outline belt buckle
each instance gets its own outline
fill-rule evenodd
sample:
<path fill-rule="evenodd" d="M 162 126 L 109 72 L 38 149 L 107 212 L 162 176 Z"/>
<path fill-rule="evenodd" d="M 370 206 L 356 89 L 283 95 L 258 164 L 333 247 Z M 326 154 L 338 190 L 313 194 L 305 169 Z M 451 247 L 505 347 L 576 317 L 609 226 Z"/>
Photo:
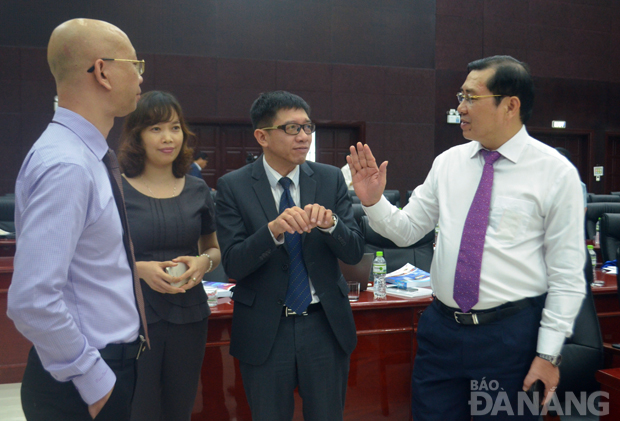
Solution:
<path fill-rule="evenodd" d="M 136 360 L 138 360 L 141 354 L 146 348 L 146 340 L 144 336 L 143 335 L 139 335 L 139 338 L 140 342 L 138 352 L 136 358 Z"/>
<path fill-rule="evenodd" d="M 308 315 L 307 311 L 305 311 L 299 314 L 294 311 L 288 307 L 286 305 L 285 308 L 285 317 L 301 315 L 299 316 L 306 316 Z"/>
<path fill-rule="evenodd" d="M 478 325 L 479 323 L 477 316 L 477 314 L 468 312 L 469 313 L 457 312 L 455 310 L 454 315 L 454 317 L 457 323 L 462 324 L 458 317 L 458 315 L 471 316 L 472 320 L 474 325 Z"/>

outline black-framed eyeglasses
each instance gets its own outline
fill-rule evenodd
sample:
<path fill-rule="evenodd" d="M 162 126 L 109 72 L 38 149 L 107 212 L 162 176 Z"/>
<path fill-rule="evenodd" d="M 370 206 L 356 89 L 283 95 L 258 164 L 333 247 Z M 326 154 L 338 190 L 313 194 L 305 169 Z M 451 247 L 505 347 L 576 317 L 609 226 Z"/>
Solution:
<path fill-rule="evenodd" d="M 145 61 L 143 60 L 120 59 L 111 58 L 101 58 L 101 60 L 108 61 L 112 61 L 129 62 L 133 63 L 139 75 L 143 74 L 145 70 Z M 95 67 L 93 64 L 86 72 L 90 73 L 94 72 Z"/>
<path fill-rule="evenodd" d="M 465 99 L 469 105 L 472 105 L 474 100 L 490 97 L 501 97 L 506 95 L 470 95 L 466 93 L 465 93 L 460 92 L 456 94 L 459 104 L 461 104 Z"/>
<path fill-rule="evenodd" d="M 295 135 L 299 134 L 302 129 L 305 133 L 309 135 L 316 131 L 316 127 L 315 123 L 306 123 L 302 125 L 295 123 L 289 123 L 278 126 L 260 128 L 263 130 L 274 130 L 279 129 L 290 135 Z"/>

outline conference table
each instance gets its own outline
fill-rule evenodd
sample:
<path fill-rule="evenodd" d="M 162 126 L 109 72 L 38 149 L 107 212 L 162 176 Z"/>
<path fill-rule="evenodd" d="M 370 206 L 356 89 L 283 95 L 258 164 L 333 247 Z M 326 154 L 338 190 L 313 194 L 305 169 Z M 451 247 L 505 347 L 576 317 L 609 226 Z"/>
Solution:
<path fill-rule="evenodd" d="M 0 257 L 11 257 L 15 255 L 16 246 L 16 242 L 15 239 L 10 239 L 0 238 Z"/>
<path fill-rule="evenodd" d="M 358 344 L 351 357 L 345 413 L 345 420 L 382 420 L 388 417 L 395 420 L 411 420 L 410 400 L 411 386 L 411 375 L 416 348 L 415 333 L 417 322 L 422 312 L 432 301 L 431 297 L 408 299 L 389 296 L 384 300 L 375 300 L 371 292 L 362 291 L 358 302 L 351 303 L 357 330 Z M 233 303 L 229 298 L 220 298 L 209 319 L 208 340 L 201 375 L 199 389 L 191 420 L 251 420 L 250 410 L 247 404 L 237 361 L 229 355 L 229 348 Z M 296 391 L 295 396 L 296 404 L 294 420 L 303 420 L 301 399 Z"/>
<path fill-rule="evenodd" d="M 407 299 L 389 296 L 384 300 L 375 300 L 370 292 L 362 291 L 358 302 L 352 303 L 358 338 L 358 344 L 352 355 L 344 419 L 370 421 L 388 418 L 394 420 L 411 420 L 410 399 L 412 368 L 417 347 L 415 333 L 420 315 L 432 301 L 431 297 Z M 220 298 L 209 320 L 208 340 L 199 385 L 191 420 L 251 420 L 250 414 L 242 384 L 237 361 L 229 355 L 229 346 L 233 308 L 234 304 L 230 299 Z M 17 332 L 12 322 L 6 315 L 6 296 L 11 281 L 13 258 L 9 256 L 0 256 L 0 336 L 2 343 L 0 347 L 0 384 L 20 382 L 23 375 L 30 343 Z M 620 342 L 620 308 L 615 275 L 605 274 L 598 271 L 597 278 L 605 282 L 605 286 L 592 288 L 604 341 L 613 343 Z M 302 420 L 301 400 L 296 392 L 296 405 L 295 420 Z"/>
<path fill-rule="evenodd" d="M 382 420 L 387 417 L 394 420 L 411 420 L 410 398 L 413 363 L 417 347 L 415 333 L 420 315 L 432 301 L 431 297 L 407 299 L 388 296 L 386 300 L 375 300 L 370 292 L 361 292 L 359 301 L 351 304 L 358 334 L 358 344 L 352 355 L 344 420 Z M 249 408 L 246 401 L 237 361 L 228 355 L 233 304 L 229 299 L 220 298 L 217 306 L 210 317 L 208 339 L 199 389 L 191 420 L 251 420 Z M 604 286 L 592 288 L 604 342 L 620 342 L 620 303 L 617 293 L 616 276 L 597 271 L 597 280 L 604 281 Z M 302 420 L 301 400 L 296 392 L 296 406 L 294 420 Z"/>

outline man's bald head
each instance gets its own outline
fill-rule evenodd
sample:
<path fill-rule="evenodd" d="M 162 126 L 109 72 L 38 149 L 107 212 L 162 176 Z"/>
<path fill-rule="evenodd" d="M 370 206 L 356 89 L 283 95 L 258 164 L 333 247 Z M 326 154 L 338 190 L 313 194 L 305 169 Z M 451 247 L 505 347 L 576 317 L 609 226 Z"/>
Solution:
<path fill-rule="evenodd" d="M 52 33 L 48 46 L 47 56 L 50 69 L 58 85 L 66 81 L 75 82 L 86 77 L 86 70 L 91 67 L 98 58 L 114 58 L 120 53 L 134 54 L 134 50 L 126 34 L 117 27 L 104 21 L 88 19 L 72 19 L 61 24 Z"/>

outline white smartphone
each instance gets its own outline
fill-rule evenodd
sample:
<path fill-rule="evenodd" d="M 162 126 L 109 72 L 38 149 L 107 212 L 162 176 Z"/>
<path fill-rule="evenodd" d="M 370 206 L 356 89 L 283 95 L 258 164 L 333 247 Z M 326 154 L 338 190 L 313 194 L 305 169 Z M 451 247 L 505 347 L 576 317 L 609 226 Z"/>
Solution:
<path fill-rule="evenodd" d="M 172 266 L 166 267 L 165 271 L 170 275 L 176 277 L 180 276 L 181 275 L 185 272 L 186 272 L 188 268 L 186 264 L 182 262 L 178 262 L 177 266 Z M 185 284 L 189 281 L 189 277 L 176 283 L 171 283 L 171 285 L 175 287 L 179 287 Z"/>

